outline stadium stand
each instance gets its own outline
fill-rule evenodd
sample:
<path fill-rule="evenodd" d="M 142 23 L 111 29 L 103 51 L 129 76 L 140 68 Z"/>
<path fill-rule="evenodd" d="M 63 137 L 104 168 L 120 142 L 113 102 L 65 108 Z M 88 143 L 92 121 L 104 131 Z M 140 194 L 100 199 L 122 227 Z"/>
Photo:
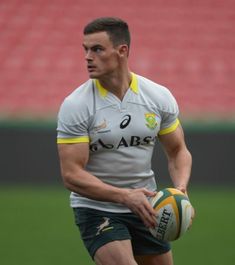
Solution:
<path fill-rule="evenodd" d="M 235 13 L 235 1 L 231 0 L 178 0 L 174 1 L 166 0 L 133 1 L 129 0 L 105 0 L 101 1 L 89 0 L 0 0 L 0 116 L 9 118 L 22 117 L 54 117 L 63 98 L 87 78 L 83 52 L 81 46 L 83 26 L 92 19 L 98 16 L 117 16 L 121 17 L 129 22 L 132 34 L 132 48 L 130 56 L 130 66 L 132 70 L 170 88 L 179 102 L 184 117 L 202 117 L 211 115 L 217 117 L 232 117 L 235 113 L 235 29 L 234 25 Z"/>

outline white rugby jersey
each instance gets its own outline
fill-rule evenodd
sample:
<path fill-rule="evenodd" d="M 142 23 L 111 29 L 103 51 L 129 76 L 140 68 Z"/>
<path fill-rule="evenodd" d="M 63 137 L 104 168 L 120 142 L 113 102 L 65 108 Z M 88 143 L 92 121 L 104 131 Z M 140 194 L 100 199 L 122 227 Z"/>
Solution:
<path fill-rule="evenodd" d="M 141 76 L 132 73 L 132 82 L 122 101 L 113 94 L 101 86 L 98 80 L 89 80 L 78 88 L 67 97 L 62 104 L 58 115 L 57 140 L 57 144 L 88 142 L 90 148 L 89 159 L 86 166 L 86 170 L 104 182 L 117 187 L 130 188 L 135 188 L 144 187 L 152 191 L 156 190 L 156 186 L 154 174 L 151 168 L 151 160 L 154 146 L 157 136 L 169 133 L 175 130 L 179 126 L 178 115 L 178 106 L 175 99 L 168 89 L 153 82 Z M 115 212 L 129 212 L 130 210 L 123 205 L 113 203 L 91 200 L 73 192 L 70 195 L 71 201 L 71 207 L 86 207 Z"/>

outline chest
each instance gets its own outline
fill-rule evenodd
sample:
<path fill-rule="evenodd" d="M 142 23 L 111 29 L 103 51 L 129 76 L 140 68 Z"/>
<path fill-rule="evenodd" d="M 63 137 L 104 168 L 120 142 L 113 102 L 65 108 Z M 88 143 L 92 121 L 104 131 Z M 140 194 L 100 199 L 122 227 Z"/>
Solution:
<path fill-rule="evenodd" d="M 147 105 L 143 104 L 138 104 L 130 102 L 126 102 L 125 106 L 117 105 L 113 105 L 97 110 L 96 111 L 90 123 L 89 130 L 89 136 L 91 140 L 91 145 L 98 143 L 107 147 L 113 148 L 117 148 L 141 145 L 150 145 L 154 143 L 157 134 L 160 128 L 161 118 L 159 114 L 156 110 Z"/>

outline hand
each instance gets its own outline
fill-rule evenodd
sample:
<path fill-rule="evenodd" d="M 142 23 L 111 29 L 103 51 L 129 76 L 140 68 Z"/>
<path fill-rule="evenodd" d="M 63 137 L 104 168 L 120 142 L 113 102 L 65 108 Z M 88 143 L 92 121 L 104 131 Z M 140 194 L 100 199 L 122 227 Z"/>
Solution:
<path fill-rule="evenodd" d="M 153 192 L 148 190 L 144 188 L 140 188 L 138 189 L 129 189 L 127 193 L 125 194 L 123 203 L 133 212 L 139 216 L 144 223 L 146 227 L 151 228 L 149 227 L 154 228 L 156 225 L 156 212 L 151 205 L 148 200 L 147 197 L 152 197 L 156 195 L 156 192 Z"/>
<path fill-rule="evenodd" d="M 193 206 L 191 208 L 191 221 L 188 229 L 190 229 L 192 225 L 193 221 L 193 220 L 195 217 L 195 210 Z M 185 187 L 184 186 L 180 187 L 182 186 L 179 186 L 175 188 L 183 192 L 187 197 L 189 199 L 187 191 Z"/>
<path fill-rule="evenodd" d="M 193 221 L 193 220 L 195 217 L 195 210 L 193 206 L 191 208 L 191 221 L 188 229 L 190 229 L 192 225 Z"/>

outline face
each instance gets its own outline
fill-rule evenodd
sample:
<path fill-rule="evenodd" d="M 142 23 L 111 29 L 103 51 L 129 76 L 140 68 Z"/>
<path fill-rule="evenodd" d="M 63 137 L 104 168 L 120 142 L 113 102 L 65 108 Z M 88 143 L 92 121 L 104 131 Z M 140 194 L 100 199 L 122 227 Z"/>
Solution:
<path fill-rule="evenodd" d="M 111 74 L 117 70 L 120 65 L 120 59 L 123 55 L 120 53 L 122 44 L 118 47 L 114 47 L 110 39 L 109 35 L 105 32 L 100 32 L 84 35 L 83 45 L 85 52 L 85 58 L 87 62 L 87 67 L 90 78 L 94 78 L 98 79 L 106 76 Z"/>

